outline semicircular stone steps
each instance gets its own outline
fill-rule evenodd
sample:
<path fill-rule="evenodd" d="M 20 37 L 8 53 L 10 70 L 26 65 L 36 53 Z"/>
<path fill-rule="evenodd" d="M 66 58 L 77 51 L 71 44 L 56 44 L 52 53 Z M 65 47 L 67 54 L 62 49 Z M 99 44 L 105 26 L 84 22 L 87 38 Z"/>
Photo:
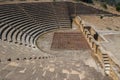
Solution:
<path fill-rule="evenodd" d="M 70 19 L 68 16 L 67 6 L 66 8 L 64 3 L 64 6 L 59 6 L 63 8 L 65 8 L 64 11 L 61 12 L 65 14 L 58 13 L 60 14 L 56 13 L 59 12 L 60 12 L 59 8 L 57 12 L 56 11 L 55 5 L 52 3 L 21 3 L 19 4 L 10 4 L 0 5 L 0 38 L 2 41 L 6 41 L 21 44 L 19 45 L 23 45 L 36 48 L 36 40 L 40 35 L 41 34 L 50 30 L 57 29 L 58 29 L 60 25 L 65 26 L 68 25 L 68 26 L 66 27 L 70 28 L 70 25 L 67 24 L 72 24 L 68 22 L 71 20 Z M 60 18 L 64 17 L 67 21 L 67 22 L 60 20 L 59 21 L 59 16 L 56 15 L 60 15 Z"/>

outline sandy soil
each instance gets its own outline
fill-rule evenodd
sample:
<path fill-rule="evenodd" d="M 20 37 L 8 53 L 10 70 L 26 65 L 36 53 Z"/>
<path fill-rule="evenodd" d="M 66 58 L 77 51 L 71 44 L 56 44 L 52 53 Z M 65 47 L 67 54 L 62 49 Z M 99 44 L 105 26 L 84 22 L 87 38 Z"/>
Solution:
<path fill-rule="evenodd" d="M 91 25 L 95 27 L 96 29 L 101 30 L 107 30 L 120 31 L 120 25 L 119 27 L 120 23 L 120 17 L 114 17 L 116 16 L 110 17 L 105 17 L 107 16 L 103 17 L 103 19 L 100 18 L 100 16 L 90 15 L 92 16 L 87 15 L 85 16 L 83 15 L 79 16 L 83 19 L 82 20 L 86 21 L 84 22 Z"/>

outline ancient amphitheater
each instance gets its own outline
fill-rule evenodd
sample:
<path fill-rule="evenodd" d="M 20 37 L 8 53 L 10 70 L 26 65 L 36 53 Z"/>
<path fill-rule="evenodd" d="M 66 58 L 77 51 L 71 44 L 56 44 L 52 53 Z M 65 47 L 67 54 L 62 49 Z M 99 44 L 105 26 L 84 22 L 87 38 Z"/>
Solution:
<path fill-rule="evenodd" d="M 120 80 L 120 41 L 120 14 L 115 14 L 102 10 L 96 8 L 81 2 L 80 3 L 72 2 L 46 2 L 41 2 L 21 2 L 1 3 L 0 6 L 0 80 Z"/>

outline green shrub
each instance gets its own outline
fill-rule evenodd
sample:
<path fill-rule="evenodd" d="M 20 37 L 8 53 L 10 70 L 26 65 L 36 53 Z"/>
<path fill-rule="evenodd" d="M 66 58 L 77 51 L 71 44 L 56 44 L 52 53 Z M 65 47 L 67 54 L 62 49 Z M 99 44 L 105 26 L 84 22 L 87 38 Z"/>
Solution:
<path fill-rule="evenodd" d="M 102 16 L 101 14 L 100 19 L 103 19 L 103 15 Z"/>
<path fill-rule="evenodd" d="M 102 3 L 101 6 L 105 9 L 107 9 L 107 4 L 106 3 Z"/>
<path fill-rule="evenodd" d="M 77 2 L 82 1 L 80 0 L 74 0 Z"/>
<path fill-rule="evenodd" d="M 74 0 L 77 2 L 82 1 L 88 3 L 93 3 L 93 1 L 91 0 Z"/>
<path fill-rule="evenodd" d="M 120 4 L 119 2 L 116 6 L 116 10 L 120 12 Z"/>
<path fill-rule="evenodd" d="M 93 3 L 93 1 L 91 0 L 86 0 L 87 3 Z"/>

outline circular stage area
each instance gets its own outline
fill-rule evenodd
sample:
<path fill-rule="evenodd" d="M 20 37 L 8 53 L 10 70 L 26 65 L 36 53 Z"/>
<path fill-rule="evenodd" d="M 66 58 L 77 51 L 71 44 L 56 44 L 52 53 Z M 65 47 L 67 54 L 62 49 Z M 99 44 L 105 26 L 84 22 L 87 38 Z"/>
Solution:
<path fill-rule="evenodd" d="M 39 49 L 45 53 L 47 53 L 51 55 L 51 54 L 59 57 L 65 57 L 75 59 L 80 59 L 85 63 L 88 65 L 92 66 L 96 68 L 97 68 L 96 65 L 96 64 L 91 55 L 91 51 L 92 52 L 85 38 L 81 32 L 77 30 L 78 31 L 74 30 L 60 30 L 51 32 L 47 33 L 39 37 L 37 41 L 37 45 Z"/>

